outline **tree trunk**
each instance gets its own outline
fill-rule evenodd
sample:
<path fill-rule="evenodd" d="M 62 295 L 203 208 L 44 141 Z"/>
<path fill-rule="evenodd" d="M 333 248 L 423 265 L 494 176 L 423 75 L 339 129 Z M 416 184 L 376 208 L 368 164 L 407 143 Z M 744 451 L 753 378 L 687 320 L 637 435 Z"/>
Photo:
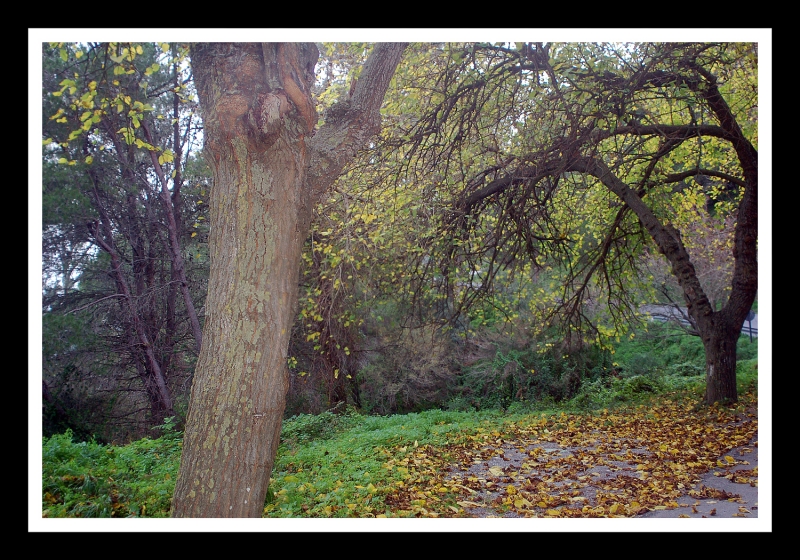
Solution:
<path fill-rule="evenodd" d="M 738 399 L 736 380 L 736 366 L 737 344 L 741 328 L 741 323 L 736 328 L 727 321 L 718 321 L 712 327 L 706 328 L 703 338 L 706 361 L 706 385 L 705 402 L 709 404 L 718 402 L 725 403 L 735 403 Z"/>
<path fill-rule="evenodd" d="M 202 345 L 202 332 L 198 317 L 189 290 L 189 283 L 186 276 L 185 269 L 179 237 L 180 235 L 176 216 L 177 212 L 175 203 L 180 191 L 179 178 L 176 172 L 175 188 L 171 195 L 167 179 L 159 162 L 155 151 L 149 151 L 153 166 L 161 186 L 160 197 L 163 202 L 168 235 L 168 247 L 174 272 L 180 280 L 180 288 L 195 341 L 195 348 L 198 353 Z M 153 145 L 153 139 L 147 120 L 143 118 L 142 125 L 147 141 Z M 176 200 L 173 201 L 172 195 L 176 195 Z M 180 167 L 176 164 L 176 170 Z"/>
<path fill-rule="evenodd" d="M 153 344 L 148 335 L 146 327 L 140 315 L 130 288 L 122 271 L 122 263 L 118 252 L 113 244 L 113 232 L 109 220 L 98 201 L 97 208 L 100 209 L 101 218 L 100 223 L 94 223 L 91 232 L 97 246 L 104 251 L 108 253 L 111 260 L 111 268 L 118 292 L 122 297 L 122 305 L 130 313 L 132 346 L 135 346 L 134 354 L 142 353 L 148 376 L 143 381 L 152 409 L 164 411 L 160 418 L 167 416 L 174 416 L 173 402 L 160 364 L 155 354 Z M 105 233 L 105 240 L 100 224 Z"/>
<path fill-rule="evenodd" d="M 673 273 L 682 289 L 689 313 L 694 319 L 703 342 L 706 356 L 706 404 L 712 404 L 719 401 L 733 403 L 738 401 L 736 382 L 736 354 L 738 337 L 745 319 L 755 299 L 757 291 L 756 237 L 757 233 L 757 152 L 748 144 L 749 148 L 744 147 L 739 150 L 740 160 L 747 181 L 739 208 L 734 247 L 734 270 L 731 293 L 728 300 L 721 310 L 715 311 L 706 295 L 678 231 L 671 225 L 662 223 L 636 192 L 614 175 L 603 162 L 595 158 L 578 157 L 570 162 L 569 170 L 585 172 L 595 176 L 631 208 L 651 235 L 659 250 L 671 263 Z"/>
<path fill-rule="evenodd" d="M 205 148 L 215 177 L 210 203 L 210 275 L 202 346 L 193 381 L 181 462 L 172 505 L 172 517 L 261 517 L 277 449 L 288 387 L 287 355 L 291 328 L 295 317 L 302 246 L 309 229 L 312 205 L 340 173 L 342 167 L 377 129 L 380 105 L 404 46 L 376 47 L 362 73 L 368 84 L 353 99 L 351 109 L 337 122 L 318 130 L 312 143 L 317 117 L 310 91 L 318 52 L 313 43 L 205 43 L 192 45 L 191 60 L 204 119 Z"/>

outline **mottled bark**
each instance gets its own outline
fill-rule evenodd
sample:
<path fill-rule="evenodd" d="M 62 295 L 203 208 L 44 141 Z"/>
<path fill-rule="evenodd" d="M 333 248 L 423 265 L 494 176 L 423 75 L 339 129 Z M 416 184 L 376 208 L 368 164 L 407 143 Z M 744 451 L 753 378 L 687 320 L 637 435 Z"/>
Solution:
<path fill-rule="evenodd" d="M 192 45 L 192 64 L 203 114 L 206 151 L 215 177 L 211 193 L 209 246 L 211 263 L 203 343 L 193 381 L 180 470 L 172 505 L 172 517 L 260 517 L 277 449 L 288 386 L 287 355 L 291 328 L 295 316 L 302 245 L 308 232 L 313 204 L 335 179 L 358 148 L 377 130 L 380 104 L 405 45 L 377 46 L 362 74 L 371 89 L 354 93 L 354 105 L 344 121 L 316 130 L 317 118 L 310 92 L 318 53 L 313 43 L 204 43 Z"/>

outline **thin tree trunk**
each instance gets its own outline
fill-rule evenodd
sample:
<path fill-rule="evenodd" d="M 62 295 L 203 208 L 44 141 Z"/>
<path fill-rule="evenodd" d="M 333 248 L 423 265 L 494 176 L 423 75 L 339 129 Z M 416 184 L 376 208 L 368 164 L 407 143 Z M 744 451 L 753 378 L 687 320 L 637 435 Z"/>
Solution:
<path fill-rule="evenodd" d="M 195 348 L 198 353 L 202 345 L 202 331 L 196 311 L 189 290 L 189 284 L 185 272 L 184 260 L 182 256 L 175 208 L 170 193 L 168 183 L 155 151 L 150 151 L 150 157 L 161 187 L 160 196 L 164 207 L 167 223 L 169 246 L 171 258 L 175 273 L 180 280 L 180 288 L 195 340 Z M 142 125 L 148 143 L 153 144 L 153 140 L 148 123 L 143 118 Z"/>
<path fill-rule="evenodd" d="M 96 199 L 97 207 L 100 211 L 102 226 L 108 239 L 104 239 L 104 235 L 100 230 L 100 225 L 96 224 L 91 232 L 98 246 L 109 254 L 111 261 L 111 271 L 128 312 L 130 313 L 135 342 L 141 349 L 145 356 L 147 368 L 151 373 L 153 382 L 157 388 L 156 393 L 160 402 L 160 408 L 168 415 L 174 415 L 173 403 L 159 362 L 155 355 L 153 345 L 148 336 L 143 323 L 140 317 L 128 284 L 122 272 L 122 264 L 120 256 L 110 240 L 112 236 L 112 231 L 105 216 L 99 201 Z M 148 394 L 152 400 L 151 391 L 147 390 Z"/>

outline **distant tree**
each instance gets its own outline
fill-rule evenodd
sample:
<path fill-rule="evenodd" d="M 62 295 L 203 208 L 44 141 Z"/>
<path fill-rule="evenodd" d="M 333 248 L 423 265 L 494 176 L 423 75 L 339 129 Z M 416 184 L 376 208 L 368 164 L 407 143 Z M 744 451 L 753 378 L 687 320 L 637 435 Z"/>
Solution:
<path fill-rule="evenodd" d="M 64 345 L 47 336 L 44 352 L 43 400 L 60 409 L 59 398 L 71 399 L 74 409 L 76 386 L 98 395 L 105 395 L 105 422 L 116 426 L 143 421 L 154 427 L 176 414 L 175 395 L 188 382 L 193 358 L 199 350 L 202 333 L 196 306 L 203 296 L 203 266 L 187 270 L 187 258 L 198 253 L 196 219 L 202 222 L 200 169 L 192 153 L 198 126 L 187 91 L 189 80 L 178 45 L 89 44 L 43 44 L 43 310 L 48 334 L 68 325 L 74 342 Z M 131 395 L 144 394 L 149 410 L 143 415 Z M 195 182 L 187 186 L 187 175 Z"/>

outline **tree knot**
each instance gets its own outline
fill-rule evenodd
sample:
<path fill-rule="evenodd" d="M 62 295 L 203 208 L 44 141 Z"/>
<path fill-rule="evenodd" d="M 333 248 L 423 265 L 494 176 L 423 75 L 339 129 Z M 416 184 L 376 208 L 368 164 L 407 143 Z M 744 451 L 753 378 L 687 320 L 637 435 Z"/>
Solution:
<path fill-rule="evenodd" d="M 262 93 L 258 95 L 249 113 L 249 119 L 252 124 L 266 143 L 270 145 L 276 140 L 282 128 L 282 122 L 283 116 L 291 110 L 291 105 L 282 90 L 275 93 Z"/>

